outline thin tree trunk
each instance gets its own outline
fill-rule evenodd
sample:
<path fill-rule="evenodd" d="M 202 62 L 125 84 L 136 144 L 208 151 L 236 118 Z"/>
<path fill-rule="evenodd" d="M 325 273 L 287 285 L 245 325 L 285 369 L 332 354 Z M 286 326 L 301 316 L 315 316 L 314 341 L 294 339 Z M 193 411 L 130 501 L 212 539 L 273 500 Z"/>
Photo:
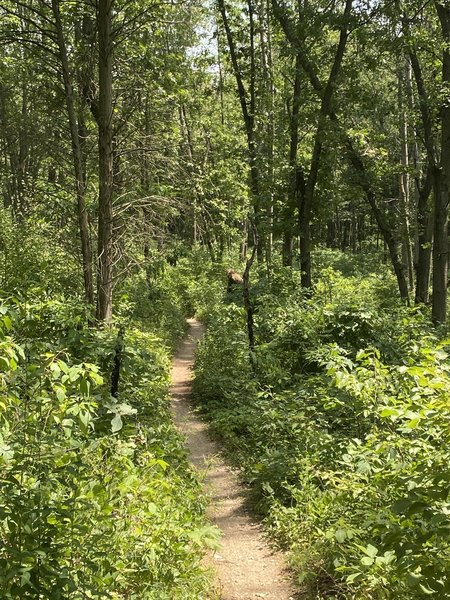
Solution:
<path fill-rule="evenodd" d="M 218 26 L 216 27 L 217 47 L 217 54 L 219 77 L 219 93 L 220 97 L 221 117 L 221 124 L 223 128 L 225 124 L 225 114 L 224 91 L 224 77 L 221 56 L 221 46 L 220 31 Z"/>
<path fill-rule="evenodd" d="M 292 266 L 293 256 L 292 257 L 293 245 L 294 217 L 295 209 L 298 204 L 298 200 L 299 196 L 304 194 L 305 185 L 304 176 L 302 171 L 297 164 L 298 137 L 300 102 L 301 84 L 301 65 L 299 57 L 296 55 L 295 66 L 295 73 L 293 90 L 292 107 L 289 126 L 290 130 L 289 166 L 290 176 L 289 175 L 287 202 L 284 213 L 285 215 L 284 219 L 283 264 L 286 266 Z"/>
<path fill-rule="evenodd" d="M 98 104 L 99 148 L 99 202 L 98 235 L 97 314 L 97 319 L 101 321 L 110 321 L 112 317 L 113 275 L 113 209 L 112 205 L 113 187 L 113 135 L 112 118 L 113 114 L 112 91 L 112 53 L 113 49 L 112 34 L 112 8 L 113 0 L 98 0 L 98 11 L 97 22 L 99 41 L 99 100 Z"/>
<path fill-rule="evenodd" d="M 400 295 L 402 299 L 405 303 L 409 304 L 409 290 L 407 278 L 403 263 L 399 254 L 399 244 L 392 228 L 390 227 L 386 216 L 377 203 L 376 194 L 371 185 L 362 159 L 349 138 L 346 141 L 347 154 L 350 162 L 355 170 L 359 178 L 359 184 L 365 192 L 368 201 L 373 213 L 379 229 L 382 235 L 390 256 L 392 265 L 397 279 Z"/>
<path fill-rule="evenodd" d="M 330 74 L 322 95 L 320 113 L 315 137 L 313 153 L 308 177 L 305 190 L 299 207 L 300 229 L 300 256 L 301 286 L 308 289 L 312 286 L 311 263 L 311 216 L 315 190 L 317 182 L 323 146 L 323 140 L 326 124 L 326 120 L 332 108 L 332 103 L 348 39 L 348 22 L 352 7 L 353 0 L 346 0 L 343 23 L 341 28 L 339 40 Z"/>
<path fill-rule="evenodd" d="M 201 201 L 200 194 L 197 188 L 197 178 L 199 174 L 201 177 L 201 172 L 197 172 L 195 164 L 194 148 L 191 131 L 187 119 L 185 105 L 181 105 L 179 109 L 179 114 L 181 129 L 184 136 L 189 159 L 190 168 L 189 168 L 194 185 L 194 193 L 192 207 L 192 234 L 193 244 L 196 245 L 199 240 L 198 222 L 199 208 L 199 204 L 201 210 Z"/>
<path fill-rule="evenodd" d="M 429 289 L 431 270 L 431 265 L 433 234 L 433 221 L 429 204 L 429 198 L 434 185 L 434 177 L 437 162 L 433 131 L 433 122 L 422 72 L 420 61 L 414 48 L 410 48 L 409 55 L 419 98 L 419 105 L 422 121 L 424 139 L 427 157 L 427 163 L 425 176 L 419 186 L 419 193 L 417 209 L 418 248 L 417 255 L 417 271 L 415 303 L 427 303 L 429 299 Z M 405 29 L 408 33 L 408 24 L 404 19 Z"/>
<path fill-rule="evenodd" d="M 296 29 L 277 0 L 271 0 L 275 16 L 279 21 L 287 39 L 296 47 L 299 62 L 312 81 L 313 86 L 321 98 L 321 104 L 315 136 L 313 152 L 306 186 L 298 201 L 300 236 L 300 252 L 301 286 L 310 289 L 312 284 L 311 269 L 311 236 L 310 225 L 314 196 L 322 153 L 323 140 L 326 124 L 326 119 L 332 111 L 332 103 L 348 39 L 348 23 L 352 7 L 352 0 L 346 0 L 342 25 L 332 67 L 326 85 L 322 86 L 313 67 L 307 59 L 304 46 L 297 34 Z"/>
<path fill-rule="evenodd" d="M 430 214 L 429 199 L 433 183 L 433 174 L 429 167 L 425 183 L 419 190 L 419 195 L 417 207 L 418 250 L 417 253 L 417 267 L 416 282 L 415 303 L 423 303 L 427 304 L 429 301 L 429 293 L 431 269 L 433 229 L 433 220 Z"/>
<path fill-rule="evenodd" d="M 20 221 L 25 218 L 27 201 L 26 197 L 27 179 L 30 156 L 29 155 L 29 137 L 28 133 L 29 123 L 28 81 L 28 69 L 26 66 L 22 76 L 21 85 L 21 120 L 19 125 L 18 138 L 18 152 L 16 162 L 16 204 L 15 208 L 16 218 Z M 26 5 L 18 4 L 18 14 L 22 21 L 22 28 L 27 29 Z M 24 65 L 27 65 L 27 49 L 25 45 L 22 49 L 22 56 Z"/>
<path fill-rule="evenodd" d="M 261 198 L 261 190 L 258 163 L 258 155 L 257 151 L 255 123 L 256 111 L 256 73 L 255 40 L 255 26 L 253 0 L 247 0 L 250 29 L 250 53 L 249 112 L 251 119 L 251 126 L 249 130 L 248 144 L 249 146 L 251 182 L 252 195 L 254 203 L 254 219 L 257 235 L 253 237 L 253 242 L 257 244 L 256 252 L 258 263 L 262 265 L 264 258 L 264 251 L 266 243 L 266 227 Z"/>
<path fill-rule="evenodd" d="M 243 299 L 247 317 L 247 328 L 250 362 L 254 370 L 256 366 L 254 353 L 255 349 L 254 316 L 254 308 L 250 294 L 250 272 L 253 265 L 259 244 L 256 238 L 257 234 L 256 226 L 253 225 L 252 230 L 254 239 L 253 240 L 253 248 L 251 256 L 247 260 L 245 269 L 243 275 Z"/>
<path fill-rule="evenodd" d="M 266 178 L 264 189 L 265 229 L 265 254 L 268 273 L 270 276 L 273 246 L 274 197 L 273 189 L 274 185 L 274 105 L 275 97 L 271 27 L 269 16 L 270 10 L 270 0 L 261 0 L 256 2 L 256 8 L 258 12 L 259 26 L 260 52 L 262 68 L 262 81 L 265 87 L 262 97 L 262 108 L 265 121 L 264 146 L 267 159 Z"/>
<path fill-rule="evenodd" d="M 59 8 L 59 0 L 52 0 L 52 9 L 55 22 L 60 60 L 65 91 L 66 103 L 71 138 L 73 163 L 76 187 L 77 209 L 81 246 L 83 267 L 85 299 L 88 304 L 94 305 L 94 295 L 92 265 L 92 256 L 89 233 L 89 225 L 87 212 L 85 204 L 85 175 L 81 145 L 80 128 L 77 119 L 67 52 L 62 23 Z"/>
<path fill-rule="evenodd" d="M 406 72 L 410 69 L 409 61 L 402 57 L 402 63 L 398 70 L 398 97 L 400 117 L 399 127 L 400 139 L 400 162 L 402 170 L 399 176 L 399 182 L 402 234 L 402 244 L 403 258 L 408 275 L 409 288 L 411 289 L 414 283 L 413 257 L 411 243 L 409 206 L 410 204 L 410 186 L 408 170 L 409 164 L 408 129 L 407 110 L 404 102 L 405 92 L 404 80 L 408 76 Z"/>
<path fill-rule="evenodd" d="M 17 200 L 18 188 L 17 182 L 18 170 L 18 153 L 16 150 L 16 140 L 15 135 L 9 122 L 7 109 L 8 105 L 9 95 L 8 88 L 0 82 L 0 122 L 1 128 L 4 138 L 4 154 L 5 170 L 11 174 L 6 179 L 6 188 L 3 203 L 5 208 L 11 207 L 14 216 L 17 216 L 17 208 L 18 204 Z"/>
<path fill-rule="evenodd" d="M 18 215 L 19 219 L 24 219 L 26 212 L 26 188 L 27 168 L 29 155 L 28 138 L 28 133 L 27 129 L 28 125 L 28 97 L 27 82 L 23 80 L 22 89 L 22 97 L 21 120 L 19 132 L 19 146 L 18 165 L 17 180 L 18 202 Z"/>
<path fill-rule="evenodd" d="M 119 394 L 119 385 L 124 353 L 125 348 L 124 344 L 125 330 L 123 325 L 119 328 L 117 336 L 114 350 L 112 370 L 111 375 L 111 380 L 110 393 L 113 398 L 118 398 Z"/>
<path fill-rule="evenodd" d="M 247 260 L 248 243 L 248 221 L 246 218 L 246 220 L 242 222 L 241 228 L 242 232 L 242 237 L 239 250 L 239 259 L 242 263 L 243 262 Z"/>
<path fill-rule="evenodd" d="M 434 235 L 433 258 L 433 284 L 432 315 L 433 321 L 437 324 L 445 324 L 447 310 L 448 256 L 448 217 L 450 174 L 450 106 L 448 102 L 443 102 L 441 109 L 441 155 L 440 166 L 435 171 L 434 200 Z M 447 90 L 450 84 L 450 7 L 439 2 L 435 2 L 437 12 L 441 26 L 444 44 L 443 53 L 442 82 Z"/>
<path fill-rule="evenodd" d="M 250 54 L 251 58 L 250 75 L 249 98 L 248 99 L 241 70 L 239 66 L 234 38 L 230 26 L 225 6 L 224 0 L 218 0 L 218 5 L 225 31 L 232 65 L 238 90 L 238 94 L 247 138 L 247 143 L 250 171 L 250 189 L 254 212 L 254 219 L 255 225 L 258 231 L 258 246 L 257 253 L 259 262 L 263 257 L 263 251 L 261 243 L 262 236 L 260 235 L 262 227 L 261 217 L 260 196 L 259 173 L 257 162 L 257 153 L 255 135 L 255 102 L 256 98 L 255 81 L 254 42 L 254 34 L 253 11 L 251 0 L 248 0 L 249 13 L 251 30 L 251 43 Z"/>

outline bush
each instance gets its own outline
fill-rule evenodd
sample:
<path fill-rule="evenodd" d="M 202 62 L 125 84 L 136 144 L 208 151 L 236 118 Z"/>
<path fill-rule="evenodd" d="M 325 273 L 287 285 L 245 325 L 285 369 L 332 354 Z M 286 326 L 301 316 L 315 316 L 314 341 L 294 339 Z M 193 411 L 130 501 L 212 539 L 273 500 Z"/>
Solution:
<path fill-rule="evenodd" d="M 200 563 L 205 546 L 215 542 L 215 530 L 206 526 L 204 520 L 204 505 L 199 485 L 187 466 L 184 447 L 171 422 L 167 398 L 170 362 L 168 352 L 157 336 L 137 330 L 129 323 L 125 339 L 119 398 L 110 397 L 111 362 L 117 335 L 112 327 L 101 330 L 88 329 L 81 313 L 68 303 L 51 302 L 4 304 L 0 307 L 0 465 L 1 490 L 0 495 L 0 588 L 2 598 L 127 598 L 198 600 L 206 595 L 209 581 Z"/>
<path fill-rule="evenodd" d="M 450 372 L 446 340 L 438 341 L 425 310 L 400 306 L 391 292 L 391 276 L 369 272 L 368 265 L 352 265 L 346 256 L 345 276 L 331 267 L 341 260 L 326 261 L 326 252 L 322 252 L 319 276 L 313 295 L 306 298 L 298 288 L 296 271 L 276 270 L 270 282 L 262 275 L 251 290 L 256 309 L 257 348 L 251 369 L 242 307 L 215 302 L 207 314 L 208 332 L 198 353 L 195 387 L 197 401 L 241 468 L 244 479 L 251 483 L 257 508 L 265 514 L 268 527 L 279 544 L 291 550 L 291 560 L 305 596 L 313 598 L 335 597 L 345 599 L 450 597 L 449 492 L 449 447 L 448 398 L 450 394 Z"/>

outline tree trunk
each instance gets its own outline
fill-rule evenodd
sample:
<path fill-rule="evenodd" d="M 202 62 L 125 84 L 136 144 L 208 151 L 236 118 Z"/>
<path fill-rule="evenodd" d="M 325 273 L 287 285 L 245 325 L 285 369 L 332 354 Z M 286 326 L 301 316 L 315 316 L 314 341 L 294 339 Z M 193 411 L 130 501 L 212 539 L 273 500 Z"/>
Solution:
<path fill-rule="evenodd" d="M 448 249 L 448 216 L 450 173 L 450 106 L 448 102 L 444 102 L 441 108 L 441 155 L 440 166 L 435 169 L 434 196 L 434 235 L 433 258 L 433 284 L 432 317 L 435 324 L 445 324 L 447 309 Z M 450 85 L 450 7 L 437 2 L 435 4 L 441 26 L 444 44 L 443 55 L 442 80 L 444 89 L 448 89 Z"/>
<path fill-rule="evenodd" d="M 331 101 L 332 97 L 333 87 L 330 89 L 329 102 L 324 102 L 325 97 L 325 89 L 318 75 L 318 71 L 313 63 L 309 58 L 309 53 L 302 39 L 298 36 L 296 27 L 278 0 L 272 0 L 273 11 L 287 38 L 297 52 L 303 68 L 318 96 L 322 98 L 322 110 L 339 129 L 347 149 L 347 154 L 350 162 L 359 176 L 361 186 L 365 193 L 373 213 L 390 253 L 392 264 L 397 278 L 400 294 L 403 300 L 409 304 L 409 294 L 407 281 L 401 260 L 399 256 L 396 238 L 389 226 L 386 218 L 383 212 L 377 204 L 375 192 L 369 180 L 364 163 L 360 154 L 354 147 L 351 139 L 340 126 L 338 117 L 333 109 Z M 345 26 L 341 30 L 341 37 L 345 32 Z M 338 55 L 338 51 L 335 58 L 335 66 Z"/>
<path fill-rule="evenodd" d="M 439 168 L 435 171 L 434 194 L 434 222 L 433 267 L 432 290 L 432 319 L 435 324 L 441 324 L 445 323 L 447 310 L 446 305 L 447 296 L 448 248 L 448 185 L 446 185 L 443 171 Z"/>
<path fill-rule="evenodd" d="M 433 235 L 433 222 L 429 205 L 429 199 L 434 183 L 434 176 L 437 161 L 433 131 L 433 119 L 431 113 L 420 61 L 414 48 L 410 48 L 409 56 L 418 94 L 427 159 L 426 171 L 423 179 L 418 185 L 417 222 L 417 232 L 418 240 L 416 286 L 415 303 L 429 303 L 429 291 Z M 408 22 L 404 20 L 405 31 L 408 32 Z"/>
<path fill-rule="evenodd" d="M 254 221 L 257 234 L 254 238 L 254 243 L 257 243 L 256 255 L 259 264 L 263 264 L 266 241 L 266 229 L 265 216 L 261 200 L 261 189 L 258 162 L 258 155 L 256 139 L 255 116 L 256 118 L 256 67 L 255 44 L 255 28 L 253 0 L 247 0 L 250 30 L 250 66 L 249 89 L 249 120 L 247 137 L 248 137 L 250 164 L 251 188 L 254 207 Z"/>
<path fill-rule="evenodd" d="M 124 344 L 125 330 L 123 325 L 119 328 L 117 336 L 114 350 L 112 370 L 111 375 L 111 380 L 110 393 L 113 398 L 118 398 L 119 394 L 119 385 L 124 352 L 125 349 Z"/>
<path fill-rule="evenodd" d="M 249 348 L 249 357 L 253 370 L 256 366 L 254 352 L 255 348 L 254 317 L 254 308 L 250 294 L 250 272 L 253 265 L 259 244 L 257 239 L 255 239 L 257 235 L 256 227 L 253 225 L 252 229 L 253 233 L 253 248 L 251 256 L 247 260 L 245 269 L 243 275 L 243 300 L 247 318 L 247 329 Z"/>
<path fill-rule="evenodd" d="M 323 140 L 326 124 L 326 119 L 332 111 L 332 103 L 348 40 L 348 24 L 352 6 L 352 0 L 346 0 L 338 44 L 335 53 L 333 64 L 325 87 L 322 86 L 314 72 L 314 87 L 321 97 L 321 104 L 315 136 L 313 152 L 308 176 L 304 192 L 298 199 L 298 210 L 300 234 L 300 252 L 301 286 L 310 289 L 312 284 L 311 269 L 311 229 L 310 224 L 315 190 L 317 182 L 322 152 Z M 287 38 L 293 45 L 298 47 L 298 61 L 310 77 L 312 76 L 312 67 L 307 59 L 302 43 L 284 11 L 276 0 L 272 0 L 274 13 L 284 31 Z"/>
<path fill-rule="evenodd" d="M 8 104 L 10 93 L 8 89 L 4 84 L 0 82 L 0 124 L 4 142 L 2 146 L 4 154 L 4 169 L 11 175 L 6 178 L 3 206 L 8 209 L 10 206 L 15 217 L 16 216 L 18 203 L 17 200 L 18 188 L 17 184 L 18 164 L 18 151 L 16 151 L 16 138 L 15 133 L 12 129 L 11 124 L 8 118 Z"/>
<path fill-rule="evenodd" d="M 305 184 L 303 172 L 297 164 L 298 138 L 299 117 L 301 84 L 301 65 L 298 55 L 295 61 L 295 74 L 293 90 L 292 108 L 289 125 L 290 132 L 289 168 L 290 174 L 288 186 L 287 202 L 284 213 L 284 219 L 283 264 L 286 266 L 292 266 L 293 258 L 292 254 L 293 248 L 294 218 L 295 210 L 298 204 L 299 195 L 304 193 Z"/>
<path fill-rule="evenodd" d="M 336 227 L 334 219 L 330 219 L 327 223 L 326 244 L 326 248 L 331 248 L 335 247 L 336 231 Z"/>
<path fill-rule="evenodd" d="M 263 194 L 265 219 L 265 259 L 268 273 L 270 277 L 273 247 L 274 203 L 274 149 L 275 137 L 274 116 L 275 94 L 272 45 L 272 38 L 270 16 L 270 0 L 266 0 L 255 3 L 259 21 L 260 54 L 262 69 L 262 79 L 263 85 L 260 92 L 262 105 L 261 109 L 265 123 L 264 132 L 264 154 L 267 164 Z"/>
<path fill-rule="evenodd" d="M 195 162 L 193 141 L 191 131 L 188 123 L 185 106 L 182 104 L 179 108 L 179 116 L 181 129 L 184 137 L 189 161 L 188 169 L 190 172 L 193 185 L 192 212 L 192 238 L 194 246 L 199 242 L 199 229 L 198 225 L 199 209 L 201 210 L 202 202 L 202 194 L 198 189 L 197 181 L 199 176 L 202 177 L 201 169 L 198 169 Z"/>
<path fill-rule="evenodd" d="M 98 114 L 99 182 L 98 248 L 97 299 L 97 319 L 101 321 L 110 321 L 112 317 L 113 275 L 113 209 L 112 205 L 113 187 L 113 135 L 112 118 L 113 114 L 112 95 L 112 53 L 113 49 L 112 34 L 112 0 L 98 0 L 98 9 L 97 22 L 99 41 L 99 91 Z"/>
<path fill-rule="evenodd" d="M 311 215 L 321 159 L 326 120 L 332 108 L 332 103 L 348 39 L 348 22 L 352 7 L 352 0 L 346 0 L 343 23 L 341 27 L 339 40 L 330 74 L 322 95 L 320 111 L 310 169 L 303 198 L 299 206 L 300 230 L 300 256 L 301 286 L 308 289 L 312 286 L 311 263 Z"/>
<path fill-rule="evenodd" d="M 28 94 L 27 83 L 24 79 L 22 86 L 22 98 L 21 121 L 19 132 L 19 151 L 18 160 L 17 183 L 18 200 L 17 215 L 20 220 L 24 219 L 27 209 L 26 189 L 27 169 L 29 156 L 28 133 Z"/>
<path fill-rule="evenodd" d="M 433 183 L 433 174 L 429 168 L 426 179 L 423 185 L 419 190 L 419 195 L 417 207 L 417 227 L 418 233 L 417 268 L 416 280 L 415 303 L 422 303 L 427 304 L 429 301 L 429 292 L 431 267 L 433 229 L 433 220 L 430 214 L 429 199 L 431 190 Z"/>
<path fill-rule="evenodd" d="M 347 137 L 346 142 L 347 152 L 350 162 L 354 168 L 359 178 L 359 183 L 366 195 L 368 201 L 373 213 L 379 229 L 382 235 L 390 256 L 392 265 L 397 279 L 401 299 L 407 304 L 410 303 L 408 282 L 403 263 L 399 254 L 399 243 L 393 230 L 389 225 L 388 219 L 377 203 L 376 195 L 370 183 L 362 158 L 353 146 L 351 140 Z"/>
<path fill-rule="evenodd" d="M 77 209 L 82 255 L 84 282 L 85 299 L 88 304 L 94 305 L 94 298 L 91 243 L 90 245 L 88 216 L 85 204 L 85 189 L 86 185 L 80 135 L 80 128 L 77 119 L 68 59 L 67 51 L 59 8 L 59 0 L 52 0 L 52 9 L 55 22 L 58 44 L 59 55 L 65 91 L 66 104 L 71 138 L 73 163 L 76 187 Z"/>
<path fill-rule="evenodd" d="M 259 172 L 257 161 L 257 152 L 255 136 L 255 122 L 256 98 L 255 79 L 256 75 L 254 49 L 254 33 L 253 10 L 252 0 L 248 0 L 248 4 L 250 25 L 250 83 L 248 96 L 245 88 L 243 76 L 239 65 L 234 38 L 231 30 L 225 6 L 224 0 L 218 0 L 218 5 L 225 31 L 232 65 L 238 90 L 238 94 L 247 138 L 247 143 L 250 173 L 250 189 L 254 212 L 254 221 L 258 234 L 258 246 L 257 251 L 258 261 L 262 261 L 264 255 L 261 240 L 263 239 L 262 232 L 263 225 L 261 218 Z"/>
<path fill-rule="evenodd" d="M 408 77 L 410 68 L 409 61 L 401 56 L 402 63 L 398 70 L 398 98 L 400 117 L 399 125 L 400 141 L 400 158 L 401 172 L 399 176 L 399 187 L 402 239 L 402 248 L 403 260 L 408 276 L 409 289 L 412 288 L 414 281 L 413 260 L 410 230 L 410 184 L 408 171 L 409 165 L 408 129 L 407 110 L 404 102 L 405 92 L 405 81 Z"/>

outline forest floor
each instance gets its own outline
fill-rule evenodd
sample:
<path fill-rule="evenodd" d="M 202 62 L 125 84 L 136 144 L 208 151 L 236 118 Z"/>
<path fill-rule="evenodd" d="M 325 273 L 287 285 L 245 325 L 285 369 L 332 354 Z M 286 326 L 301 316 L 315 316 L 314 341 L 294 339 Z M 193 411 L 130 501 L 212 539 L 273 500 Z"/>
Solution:
<path fill-rule="evenodd" d="M 188 321 L 190 329 L 180 346 L 174 358 L 172 371 L 171 408 L 176 426 L 185 437 L 191 463 L 203 479 L 206 492 L 210 500 L 208 514 L 210 521 L 220 529 L 222 533 L 220 548 L 209 557 L 208 562 L 215 571 L 215 594 L 222 600 L 293 600 L 295 595 L 293 587 L 289 581 L 289 577 L 282 554 L 273 551 L 264 537 L 261 526 L 248 509 L 245 489 L 239 481 L 237 475 L 224 461 L 220 453 L 220 446 L 210 438 L 207 425 L 195 414 L 190 401 L 192 370 L 197 341 L 201 338 L 204 332 L 204 326 L 196 320 L 192 319 Z"/>

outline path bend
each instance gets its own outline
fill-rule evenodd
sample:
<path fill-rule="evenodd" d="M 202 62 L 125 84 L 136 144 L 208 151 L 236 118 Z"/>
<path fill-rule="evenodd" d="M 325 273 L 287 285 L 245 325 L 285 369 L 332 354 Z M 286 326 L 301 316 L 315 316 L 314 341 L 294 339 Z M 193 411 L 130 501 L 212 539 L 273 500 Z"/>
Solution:
<path fill-rule="evenodd" d="M 191 462 L 195 469 L 204 475 L 204 483 L 210 502 L 207 518 L 222 530 L 221 546 L 210 559 L 216 573 L 216 592 L 221 600 L 294 600 L 294 590 L 289 580 L 282 554 L 272 551 L 262 533 L 261 525 L 246 511 L 244 490 L 235 473 L 225 464 L 220 455 L 220 447 L 208 436 L 208 427 L 196 416 L 190 403 L 192 370 L 196 347 L 204 332 L 204 325 L 193 319 L 189 319 L 189 332 L 182 342 L 174 358 L 172 368 L 171 409 L 175 424 L 180 432 L 185 436 Z"/>

